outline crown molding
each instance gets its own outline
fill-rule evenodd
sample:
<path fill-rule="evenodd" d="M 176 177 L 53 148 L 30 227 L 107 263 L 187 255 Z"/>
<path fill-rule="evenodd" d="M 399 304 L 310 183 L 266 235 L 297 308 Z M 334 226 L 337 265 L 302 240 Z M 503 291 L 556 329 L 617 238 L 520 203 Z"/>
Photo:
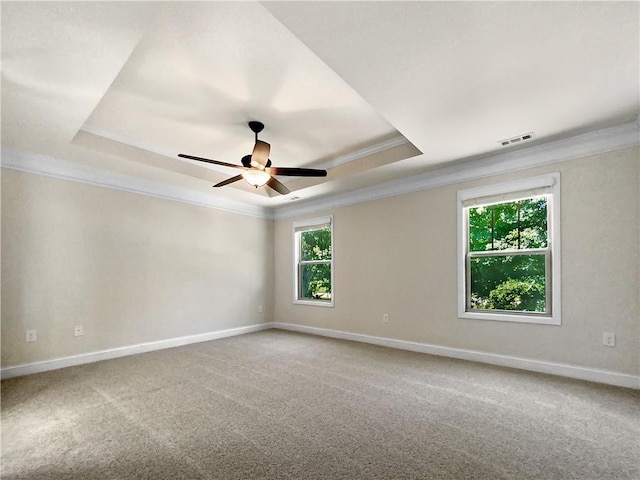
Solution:
<path fill-rule="evenodd" d="M 272 217 L 276 220 L 294 217 L 414 192 L 532 168 L 627 148 L 640 145 L 640 130 L 638 121 L 632 122 L 520 150 L 508 152 L 433 170 L 428 172 L 348 192 L 329 196 L 290 206 L 276 208 Z"/>
<path fill-rule="evenodd" d="M 354 152 L 347 154 L 313 165 L 313 168 L 328 169 L 332 168 L 363 158 L 374 155 L 399 146 L 409 143 L 409 142 L 402 134 L 395 137 L 368 147 L 363 148 Z"/>
<path fill-rule="evenodd" d="M 540 145 L 487 157 L 360 189 L 291 205 L 275 207 L 262 207 L 217 197 L 187 189 L 149 181 L 127 175 L 115 173 L 43 155 L 3 147 L 1 166 L 5 168 L 123 191 L 272 220 L 284 219 L 414 192 L 536 167 L 640 145 L 640 135 L 639 120 L 629 123 Z M 402 136 L 334 160 L 344 163 L 408 142 Z"/>
<path fill-rule="evenodd" d="M 158 198 L 250 216 L 268 219 L 272 219 L 271 209 L 225 199 L 187 189 L 150 181 L 127 175 L 116 173 L 47 156 L 3 147 L 2 154 L 1 167 L 24 172 L 122 191 L 150 196 Z"/>

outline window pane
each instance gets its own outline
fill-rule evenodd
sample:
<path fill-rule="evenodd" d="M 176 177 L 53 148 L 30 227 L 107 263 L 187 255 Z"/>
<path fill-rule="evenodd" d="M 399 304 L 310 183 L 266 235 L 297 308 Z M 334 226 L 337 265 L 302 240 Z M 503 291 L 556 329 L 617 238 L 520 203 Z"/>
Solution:
<path fill-rule="evenodd" d="M 546 248 L 548 239 L 547 230 L 547 197 L 539 197 L 520 201 L 520 248 Z"/>
<path fill-rule="evenodd" d="M 470 272 L 471 284 L 470 309 L 476 309 L 505 310 L 546 313 L 545 254 L 535 254 L 533 255 L 500 255 L 485 257 L 474 257 L 470 259 Z"/>
<path fill-rule="evenodd" d="M 300 265 L 299 270 L 300 287 L 299 298 L 302 300 L 323 300 L 330 301 L 332 289 L 331 282 L 331 266 L 328 262 L 321 264 L 312 264 Z"/>
<path fill-rule="evenodd" d="M 471 252 L 497 250 L 543 248 L 547 248 L 547 197 L 536 197 L 523 200 L 492 205 L 469 208 L 469 247 Z"/>
<path fill-rule="evenodd" d="M 325 260 L 331 260 L 331 228 L 324 228 L 322 229 L 306 231 L 300 233 L 301 242 L 300 247 L 300 258 L 302 261 Z"/>
<path fill-rule="evenodd" d="M 492 249 L 492 211 L 491 207 L 480 206 L 480 207 L 469 208 L 469 245 L 470 251 L 483 251 Z"/>
<path fill-rule="evenodd" d="M 494 218 L 493 235 L 493 245 L 492 250 L 517 249 L 518 225 L 518 213 L 517 202 L 510 202 L 491 206 Z"/>

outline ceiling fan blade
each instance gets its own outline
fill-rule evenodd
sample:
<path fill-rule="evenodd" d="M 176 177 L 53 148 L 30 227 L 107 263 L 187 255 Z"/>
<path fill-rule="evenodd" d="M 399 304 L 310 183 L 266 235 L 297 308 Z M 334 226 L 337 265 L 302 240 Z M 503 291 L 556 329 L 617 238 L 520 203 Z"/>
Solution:
<path fill-rule="evenodd" d="M 235 168 L 245 168 L 245 167 L 220 161 L 205 158 L 187 155 L 185 154 L 178 154 L 178 157 L 190 159 L 218 165 L 220 165 Z"/>
<path fill-rule="evenodd" d="M 212 186 L 214 187 L 221 187 L 240 180 L 243 179 L 242 175 L 239 175 L 232 177 L 225 180 L 215 185 Z"/>
<path fill-rule="evenodd" d="M 270 144 L 257 139 L 251 156 L 251 165 L 260 168 L 264 167 L 267 163 L 270 151 Z"/>
<path fill-rule="evenodd" d="M 290 193 L 290 190 L 283 184 L 280 181 L 273 177 L 272 177 L 267 181 L 266 185 L 267 185 L 278 192 L 279 193 L 283 195 L 286 195 Z"/>
<path fill-rule="evenodd" d="M 311 177 L 323 177 L 327 176 L 327 170 L 305 168 L 285 167 L 272 167 L 265 170 L 272 175 L 294 176 Z"/>

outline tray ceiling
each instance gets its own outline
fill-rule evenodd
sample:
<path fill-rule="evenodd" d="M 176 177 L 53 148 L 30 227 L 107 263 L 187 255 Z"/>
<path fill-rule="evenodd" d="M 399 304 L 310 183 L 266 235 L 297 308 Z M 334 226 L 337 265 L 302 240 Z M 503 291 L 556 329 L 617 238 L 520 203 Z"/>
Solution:
<path fill-rule="evenodd" d="M 505 152 L 499 140 L 534 131 L 534 138 L 527 145 L 507 147 L 513 151 L 639 119 L 639 44 L 638 3 L 597 2 L 545 3 L 503 2 L 131 2 L 2 2 L 2 146 L 87 166 L 262 207 L 279 207 L 295 197 L 305 201 L 375 185 Z M 242 181 L 214 191 L 210 186 L 236 173 L 224 167 L 204 165 L 177 158 L 179 152 L 235 163 L 252 150 L 253 135 L 245 124 L 252 119 L 267 124 L 260 138 L 271 143 L 273 165 L 329 168 L 328 177 L 309 179 L 281 178 L 293 192 L 285 197 L 269 195 L 268 189 L 254 189 Z"/>

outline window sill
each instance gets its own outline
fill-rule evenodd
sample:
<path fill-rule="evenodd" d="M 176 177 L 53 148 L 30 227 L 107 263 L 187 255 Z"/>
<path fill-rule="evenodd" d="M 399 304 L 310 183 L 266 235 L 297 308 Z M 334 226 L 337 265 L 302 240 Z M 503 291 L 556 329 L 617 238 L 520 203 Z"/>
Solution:
<path fill-rule="evenodd" d="M 484 320 L 535 324 L 550 325 L 561 325 L 561 321 L 559 317 L 553 317 L 530 315 L 514 315 L 498 313 L 463 312 L 458 314 L 458 318 L 467 319 Z"/>
<path fill-rule="evenodd" d="M 324 307 L 334 307 L 334 302 L 332 301 L 329 302 L 325 301 L 302 300 L 297 300 L 297 299 L 293 301 L 294 304 L 305 305 Z"/>

